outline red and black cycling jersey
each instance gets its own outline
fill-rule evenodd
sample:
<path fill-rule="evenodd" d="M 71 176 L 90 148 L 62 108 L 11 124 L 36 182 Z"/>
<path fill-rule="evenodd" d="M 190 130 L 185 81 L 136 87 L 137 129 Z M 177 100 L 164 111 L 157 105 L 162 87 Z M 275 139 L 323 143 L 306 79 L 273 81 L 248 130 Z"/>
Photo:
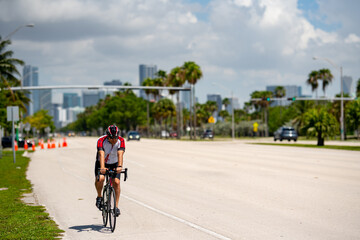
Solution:
<path fill-rule="evenodd" d="M 125 151 L 125 142 L 123 138 L 119 136 L 117 141 L 113 146 L 108 140 L 107 135 L 104 135 L 97 140 L 97 156 L 96 158 L 98 162 L 99 160 L 99 150 L 100 150 L 104 151 L 105 155 L 105 163 L 109 164 L 113 164 L 118 162 L 118 158 L 117 153 L 119 150 Z"/>

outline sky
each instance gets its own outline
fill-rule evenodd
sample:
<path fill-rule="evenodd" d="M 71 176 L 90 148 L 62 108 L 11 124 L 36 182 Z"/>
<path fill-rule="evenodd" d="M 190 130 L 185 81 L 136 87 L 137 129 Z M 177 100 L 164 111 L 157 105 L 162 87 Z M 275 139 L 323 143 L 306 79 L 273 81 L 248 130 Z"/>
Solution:
<path fill-rule="evenodd" d="M 266 85 L 297 85 L 302 87 L 303 94 L 316 96 L 306 84 L 307 75 L 313 70 L 329 68 L 335 77 L 326 92 L 327 96 L 333 96 L 340 92 L 340 72 L 338 68 L 343 67 L 343 75 L 352 77 L 354 84 L 360 77 L 360 14 L 360 1 L 356 0 L 173 0 L 109 0 L 105 1 L 91 0 L 0 0 L 0 35 L 4 38 L 18 27 L 31 23 L 36 25 L 32 28 L 24 27 L 11 36 L 12 43 L 9 49 L 14 51 L 14 57 L 24 60 L 28 64 L 39 68 L 39 85 L 83 85 L 87 84 L 100 85 L 104 82 L 119 79 L 123 82 L 129 82 L 133 85 L 139 85 L 139 64 L 156 64 L 157 68 L 168 72 L 187 61 L 195 61 L 201 68 L 203 76 L 196 85 L 196 95 L 201 103 L 205 103 L 207 94 L 220 94 L 224 97 L 230 97 L 231 91 L 239 100 L 241 105 L 250 99 L 251 92 L 266 90 Z M 319 60 L 312 60 L 315 55 Z M 318 96 L 323 94 L 320 90 Z"/>

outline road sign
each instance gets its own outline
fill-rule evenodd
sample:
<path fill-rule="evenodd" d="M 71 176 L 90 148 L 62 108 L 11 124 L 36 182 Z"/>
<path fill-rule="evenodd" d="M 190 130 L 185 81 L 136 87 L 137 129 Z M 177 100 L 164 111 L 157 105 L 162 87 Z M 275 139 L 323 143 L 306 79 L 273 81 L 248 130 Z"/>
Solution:
<path fill-rule="evenodd" d="M 253 125 L 253 131 L 256 132 L 258 131 L 258 125 L 260 125 L 256 122 L 254 122 Z"/>
<path fill-rule="evenodd" d="M 208 120 L 208 123 L 215 123 L 215 121 L 214 117 L 210 116 Z"/>
<path fill-rule="evenodd" d="M 17 106 L 8 106 L 7 109 L 7 121 L 19 121 L 19 107 Z"/>
<path fill-rule="evenodd" d="M 25 131 L 28 132 L 29 132 L 31 127 L 30 124 L 31 123 L 26 123 L 24 127 Z"/>

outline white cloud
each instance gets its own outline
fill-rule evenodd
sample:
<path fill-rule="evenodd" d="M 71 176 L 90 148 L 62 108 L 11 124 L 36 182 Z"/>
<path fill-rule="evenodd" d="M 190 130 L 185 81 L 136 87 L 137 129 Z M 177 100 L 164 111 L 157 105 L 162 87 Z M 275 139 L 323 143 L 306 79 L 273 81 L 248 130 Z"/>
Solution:
<path fill-rule="evenodd" d="M 349 34 L 347 38 L 345 39 L 345 43 L 359 43 L 360 41 L 360 37 L 355 34 L 351 33 L 353 34 Z"/>
<path fill-rule="evenodd" d="M 350 7 L 340 12 L 342 27 L 338 31 L 328 32 L 314 27 L 297 8 L 297 0 L 284 1 L 280 0 L 213 0 L 205 7 L 180 0 L 113 0 L 109 1 L 79 0 L 49 1 L 41 0 L 0 1 L 0 35 L 10 32 L 22 23 L 35 22 L 35 28 L 20 31 L 14 35 L 14 49 L 18 58 L 24 59 L 28 63 L 39 67 L 41 79 L 50 81 L 54 84 L 62 84 L 61 79 L 78 84 L 98 84 L 113 79 L 119 79 L 137 84 L 138 78 L 138 65 L 143 63 L 156 64 L 159 69 L 170 70 L 186 61 L 193 60 L 201 66 L 204 72 L 204 78 L 198 83 L 201 91 L 197 90 L 201 101 L 205 100 L 206 94 L 216 90 L 209 82 L 218 81 L 243 97 L 248 97 L 252 90 L 264 90 L 267 84 L 275 83 L 281 85 L 297 84 L 305 87 L 305 77 L 311 70 L 327 66 L 325 62 L 311 60 L 314 55 L 334 59 L 343 65 L 349 75 L 356 79 L 360 77 L 358 66 L 360 59 L 359 47 L 353 46 L 360 42 L 359 33 L 346 13 Z M 330 0 L 329 6 L 323 4 L 323 0 L 319 0 L 322 13 L 324 7 L 331 12 L 343 5 L 337 1 Z"/>

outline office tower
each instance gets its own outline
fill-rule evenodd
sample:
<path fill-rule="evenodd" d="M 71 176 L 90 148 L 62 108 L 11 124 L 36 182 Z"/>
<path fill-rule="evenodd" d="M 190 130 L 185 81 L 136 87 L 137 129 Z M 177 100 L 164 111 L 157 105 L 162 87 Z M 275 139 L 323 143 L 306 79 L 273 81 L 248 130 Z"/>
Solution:
<path fill-rule="evenodd" d="M 222 109 L 222 99 L 220 94 L 208 94 L 207 97 L 207 101 L 212 101 L 216 102 L 217 106 L 217 113 L 219 113 Z"/>
<path fill-rule="evenodd" d="M 84 91 L 82 92 L 83 98 L 83 106 L 84 108 L 89 106 L 96 105 L 99 101 L 100 99 L 104 99 L 105 97 L 105 91 L 99 90 L 101 91 Z"/>
<path fill-rule="evenodd" d="M 105 82 L 104 81 L 104 85 L 107 86 L 122 86 L 123 85 L 121 81 L 119 80 L 111 80 L 113 81 Z"/>
<path fill-rule="evenodd" d="M 287 98 L 299 97 L 302 96 L 302 89 L 300 86 L 292 85 L 285 85 L 287 86 L 283 86 L 285 90 L 285 94 L 284 99 L 283 101 L 275 101 L 271 103 L 271 106 L 288 105 L 290 105 L 292 101 L 288 101 Z M 266 86 L 266 91 L 271 91 L 273 94 L 274 99 L 275 97 L 275 90 L 278 85 L 272 85 L 270 86 Z"/>
<path fill-rule="evenodd" d="M 227 111 L 231 116 L 232 112 L 232 105 L 233 103 L 233 108 L 234 110 L 239 109 L 240 109 L 240 106 L 238 98 L 234 97 L 233 98 L 229 97 L 228 100 L 229 98 L 230 103 L 226 108 Z"/>
<path fill-rule="evenodd" d="M 352 91 L 352 77 L 347 76 L 343 76 L 342 79 L 343 83 L 342 81 L 343 87 L 343 93 L 345 94 L 349 94 L 351 97 Z"/>
<path fill-rule="evenodd" d="M 73 107 L 80 106 L 80 95 L 79 97 L 77 93 L 64 93 L 63 96 L 63 108 L 68 108 Z"/>
<path fill-rule="evenodd" d="M 189 91 L 181 91 L 181 98 L 180 102 L 181 101 L 183 105 L 183 108 L 185 108 L 189 110 L 190 108 L 190 96 L 191 92 Z M 190 87 L 190 86 L 187 82 L 186 84 L 185 82 L 184 87 Z"/>
<path fill-rule="evenodd" d="M 23 80 L 22 85 L 25 86 L 38 86 L 38 67 L 33 67 L 30 65 L 26 65 L 23 69 Z M 40 106 L 39 91 L 37 90 L 30 90 L 28 94 L 25 95 L 30 99 L 30 103 L 26 105 L 27 113 L 23 116 L 27 116 L 32 115 L 39 110 L 40 110 Z"/>
<path fill-rule="evenodd" d="M 146 78 L 155 78 L 156 76 L 157 70 L 157 66 L 155 65 L 148 65 L 143 64 L 139 65 L 139 85 L 142 86 L 142 84 Z M 147 99 L 146 95 L 144 90 L 140 90 L 140 97 Z"/>
<path fill-rule="evenodd" d="M 40 109 L 42 109 L 47 110 L 49 115 L 51 115 L 52 109 L 52 93 L 51 89 L 45 89 L 43 90 L 39 90 L 39 97 Z"/>

